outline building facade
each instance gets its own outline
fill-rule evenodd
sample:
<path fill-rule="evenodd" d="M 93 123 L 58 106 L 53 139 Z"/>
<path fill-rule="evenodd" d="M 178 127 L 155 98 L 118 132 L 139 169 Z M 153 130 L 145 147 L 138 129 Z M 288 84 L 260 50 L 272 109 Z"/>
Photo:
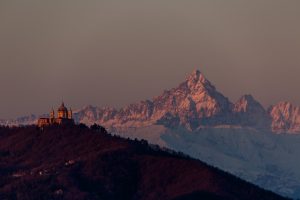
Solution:
<path fill-rule="evenodd" d="M 55 113 L 53 109 L 52 110 L 50 113 L 50 118 L 39 118 L 38 123 L 38 127 L 43 127 L 51 125 L 72 125 L 74 124 L 73 115 L 71 108 L 68 110 L 65 106 L 63 102 L 62 102 L 61 106 L 58 108 L 57 113 L 57 117 L 55 117 Z"/>

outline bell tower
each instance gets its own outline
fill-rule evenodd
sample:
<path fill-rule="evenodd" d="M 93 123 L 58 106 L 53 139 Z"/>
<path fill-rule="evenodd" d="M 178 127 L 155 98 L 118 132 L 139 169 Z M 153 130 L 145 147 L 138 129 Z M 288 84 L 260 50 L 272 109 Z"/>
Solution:
<path fill-rule="evenodd" d="M 50 123 L 54 123 L 55 117 L 55 113 L 53 107 L 52 110 L 50 113 Z"/>

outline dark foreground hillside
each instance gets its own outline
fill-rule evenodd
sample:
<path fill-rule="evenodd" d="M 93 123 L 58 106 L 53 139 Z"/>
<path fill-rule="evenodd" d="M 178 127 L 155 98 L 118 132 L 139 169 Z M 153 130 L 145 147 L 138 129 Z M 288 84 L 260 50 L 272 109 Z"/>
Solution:
<path fill-rule="evenodd" d="M 170 153 L 148 146 L 146 142 L 131 141 L 111 136 L 98 129 L 93 130 L 77 126 L 68 128 L 56 127 L 49 128 L 41 132 L 34 127 L 20 128 L 0 128 L 0 199 L 79 199 L 199 199 L 212 200 L 227 199 L 252 199 L 266 200 L 285 199 L 277 195 L 259 188 L 214 168 L 210 167 L 199 161 L 184 157 L 179 154 Z"/>

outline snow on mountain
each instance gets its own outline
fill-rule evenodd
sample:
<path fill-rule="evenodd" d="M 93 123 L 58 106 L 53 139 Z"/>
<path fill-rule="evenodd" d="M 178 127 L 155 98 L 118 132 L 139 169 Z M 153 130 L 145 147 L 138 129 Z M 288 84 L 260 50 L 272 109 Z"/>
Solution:
<path fill-rule="evenodd" d="M 231 126 L 251 127 L 260 130 L 270 130 L 277 132 L 300 133 L 300 117 L 299 108 L 295 107 L 290 109 L 283 105 L 272 107 L 269 112 L 265 110 L 261 104 L 250 95 L 244 95 L 234 104 L 229 101 L 225 96 L 218 92 L 214 85 L 208 80 L 205 77 L 199 70 L 195 70 L 188 76 L 186 80 L 177 87 L 163 92 L 160 96 L 155 97 L 151 100 L 142 101 L 125 107 L 118 110 L 113 108 L 106 107 L 102 108 L 87 106 L 75 113 L 75 120 L 90 125 L 96 122 L 101 124 L 108 128 L 119 127 L 142 127 L 157 124 L 172 128 L 184 127 L 189 130 L 194 130 L 200 127 Z"/>
<path fill-rule="evenodd" d="M 0 125 L 9 126 L 20 126 L 36 124 L 38 120 L 38 117 L 35 115 L 31 114 L 31 115 L 20 117 L 19 117 L 16 119 L 0 119 Z"/>
<path fill-rule="evenodd" d="M 84 122 L 88 124 L 91 124 L 95 122 L 102 124 L 107 127 L 138 127 L 147 126 L 155 124 L 161 124 L 167 127 L 177 127 L 181 126 L 191 130 L 203 125 L 217 125 L 226 123 L 227 120 L 230 115 L 233 104 L 227 98 L 217 91 L 215 87 L 208 81 L 200 71 L 195 70 L 187 79 L 176 88 L 170 90 L 164 91 L 162 95 L 156 97 L 151 100 L 142 101 L 142 102 L 130 105 L 118 110 L 111 108 L 102 108 L 86 107 L 76 113 L 75 114 L 77 121 Z"/>
<path fill-rule="evenodd" d="M 226 117 L 230 112 L 232 104 L 228 99 L 219 92 L 216 89 L 204 76 L 200 71 L 196 70 L 185 80 L 185 82 L 181 83 L 178 87 L 165 92 L 160 96 L 156 97 L 153 101 L 154 105 L 154 110 L 153 115 L 159 124 L 165 125 L 169 127 L 174 127 L 174 124 L 169 125 L 170 121 L 172 122 L 177 121 L 179 125 L 185 127 L 189 129 L 194 129 L 202 125 L 213 125 L 222 124 L 226 122 Z"/>
<path fill-rule="evenodd" d="M 269 129 L 271 125 L 271 119 L 267 112 L 260 103 L 253 98 L 253 96 L 249 95 L 243 95 L 234 105 L 233 112 L 235 116 L 235 123 L 244 126 L 250 127 L 254 127 L 260 129 Z"/>
<path fill-rule="evenodd" d="M 299 133 L 300 131 L 300 107 L 297 107 L 288 102 L 281 102 L 276 105 L 270 107 L 269 110 L 270 115 L 272 119 L 272 131 L 278 133 Z"/>
<path fill-rule="evenodd" d="M 216 89 L 204 76 L 199 70 L 195 70 L 187 79 L 176 88 L 170 90 L 164 91 L 162 95 L 156 97 L 151 100 L 142 101 L 138 103 L 128 105 L 118 110 L 110 107 L 99 108 L 91 106 L 86 106 L 83 108 L 74 112 L 74 117 L 76 122 L 85 123 L 89 125 L 94 123 L 98 123 L 108 127 L 141 127 L 156 124 L 161 124 L 167 127 L 177 127 L 181 126 L 191 130 L 203 125 L 217 125 L 225 123 L 231 111 L 233 105 L 229 100 L 216 90 Z"/>

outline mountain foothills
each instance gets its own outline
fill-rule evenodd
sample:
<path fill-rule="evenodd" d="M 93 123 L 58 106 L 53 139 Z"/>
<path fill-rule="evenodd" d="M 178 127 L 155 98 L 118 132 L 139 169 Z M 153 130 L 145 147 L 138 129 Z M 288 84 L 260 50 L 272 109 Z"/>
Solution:
<path fill-rule="evenodd" d="M 84 123 L 90 125 L 96 123 L 101 124 L 108 128 L 125 127 L 142 127 L 156 124 L 172 128 L 184 127 L 189 130 L 196 130 L 203 127 L 228 126 L 249 127 L 260 130 L 270 130 L 275 133 L 300 133 L 300 107 L 293 106 L 290 102 L 281 102 L 265 110 L 261 104 L 250 95 L 243 96 L 235 103 L 230 102 L 228 98 L 216 90 L 215 86 L 208 80 L 204 76 L 199 70 L 194 70 L 186 80 L 177 87 L 170 90 L 164 91 L 162 95 L 155 97 L 151 100 L 142 101 L 138 103 L 127 106 L 118 110 L 114 108 L 108 107 L 101 108 L 90 106 L 77 110 L 74 115 L 76 122 Z M 13 120 L 1 120 L 0 124 L 5 125 L 11 125 L 32 124 L 36 122 L 37 117 L 33 115 L 32 116 L 24 117 Z"/>
<path fill-rule="evenodd" d="M 145 141 L 131 140 L 109 135 L 105 130 L 100 127 L 94 126 L 90 129 L 83 125 L 75 126 L 70 127 L 48 127 L 42 131 L 33 126 L 29 127 L 9 128 L 0 127 L 0 199 L 20 199 L 24 200 L 43 199 L 70 199 L 74 200 L 85 199 L 115 199 L 136 199 L 150 200 L 154 199 L 179 200 L 197 199 L 216 200 L 250 200 L 254 199 L 275 200 L 280 200 L 285 198 L 257 187 L 240 179 L 197 160 L 169 150 L 150 145 Z"/>

